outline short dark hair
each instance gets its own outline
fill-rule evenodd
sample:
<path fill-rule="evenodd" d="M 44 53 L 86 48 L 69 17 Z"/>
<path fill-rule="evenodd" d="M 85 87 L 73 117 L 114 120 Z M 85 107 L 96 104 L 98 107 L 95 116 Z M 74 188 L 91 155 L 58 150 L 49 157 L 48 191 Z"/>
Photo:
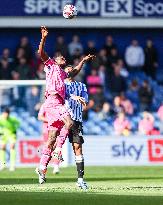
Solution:
<path fill-rule="evenodd" d="M 6 108 L 4 108 L 3 112 L 6 113 L 10 114 L 10 110 L 7 106 Z"/>

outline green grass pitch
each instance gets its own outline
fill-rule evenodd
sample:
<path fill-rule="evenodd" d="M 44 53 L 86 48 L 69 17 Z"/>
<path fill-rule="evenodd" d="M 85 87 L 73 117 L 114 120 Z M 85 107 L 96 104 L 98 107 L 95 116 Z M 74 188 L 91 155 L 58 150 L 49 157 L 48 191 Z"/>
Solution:
<path fill-rule="evenodd" d="M 41 205 L 61 205 L 59 204 L 68 205 L 113 205 L 163 205 L 163 167 L 86 167 L 85 174 L 86 172 L 86 180 L 89 186 L 89 190 L 85 192 L 77 188 L 75 184 L 76 180 L 76 172 L 75 167 L 71 167 L 67 168 L 62 168 L 59 175 L 52 175 L 52 169 L 49 169 L 47 176 L 47 183 L 42 185 L 38 184 L 37 176 L 34 172 L 34 169 L 18 169 L 14 172 L 10 172 L 6 170 L 0 172 L 0 205 L 23 205 L 25 204 L 34 205 L 40 204 Z"/>

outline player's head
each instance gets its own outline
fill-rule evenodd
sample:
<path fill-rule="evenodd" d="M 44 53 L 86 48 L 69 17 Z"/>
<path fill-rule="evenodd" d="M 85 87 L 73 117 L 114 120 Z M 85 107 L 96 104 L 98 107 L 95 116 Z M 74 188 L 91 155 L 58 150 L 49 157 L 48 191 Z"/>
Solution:
<path fill-rule="evenodd" d="M 55 61 L 58 65 L 63 66 L 65 66 L 66 62 L 66 58 L 65 60 L 64 56 L 60 55 L 59 54 L 56 58 L 55 56 Z"/>
<path fill-rule="evenodd" d="M 10 114 L 10 110 L 7 106 L 3 111 L 2 115 L 3 115 L 5 119 L 6 117 L 6 120 L 9 116 Z"/>
<path fill-rule="evenodd" d="M 73 71 L 74 67 L 71 65 L 67 65 L 64 69 L 66 73 L 71 73 Z"/>

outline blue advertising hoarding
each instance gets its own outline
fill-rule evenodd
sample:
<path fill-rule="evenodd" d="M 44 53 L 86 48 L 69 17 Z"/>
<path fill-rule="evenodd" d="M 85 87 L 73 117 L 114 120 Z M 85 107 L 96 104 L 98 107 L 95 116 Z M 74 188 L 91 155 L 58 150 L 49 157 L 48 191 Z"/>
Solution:
<path fill-rule="evenodd" d="M 78 10 L 79 16 L 88 16 L 92 17 L 92 16 L 104 18 L 132 18 L 136 17 L 155 18 L 155 17 L 159 18 L 163 18 L 163 0 L 6 0 L 4 1 L 0 0 L 1 5 L 0 8 L 0 16 L 29 16 L 61 16 L 64 5 L 69 4 L 74 4 Z"/>

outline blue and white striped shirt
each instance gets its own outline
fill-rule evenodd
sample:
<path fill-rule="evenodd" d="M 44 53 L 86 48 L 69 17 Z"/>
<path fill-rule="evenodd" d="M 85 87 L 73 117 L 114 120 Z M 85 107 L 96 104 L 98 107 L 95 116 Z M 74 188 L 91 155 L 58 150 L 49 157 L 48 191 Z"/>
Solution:
<path fill-rule="evenodd" d="M 76 121 L 82 122 L 82 118 L 83 106 L 82 104 L 71 98 L 74 96 L 78 96 L 83 97 L 86 103 L 88 102 L 88 96 L 87 89 L 85 84 L 80 82 L 75 81 L 73 82 L 65 82 L 66 93 L 66 97 L 65 104 L 67 108 L 69 113 L 70 113 L 72 119 Z"/>

